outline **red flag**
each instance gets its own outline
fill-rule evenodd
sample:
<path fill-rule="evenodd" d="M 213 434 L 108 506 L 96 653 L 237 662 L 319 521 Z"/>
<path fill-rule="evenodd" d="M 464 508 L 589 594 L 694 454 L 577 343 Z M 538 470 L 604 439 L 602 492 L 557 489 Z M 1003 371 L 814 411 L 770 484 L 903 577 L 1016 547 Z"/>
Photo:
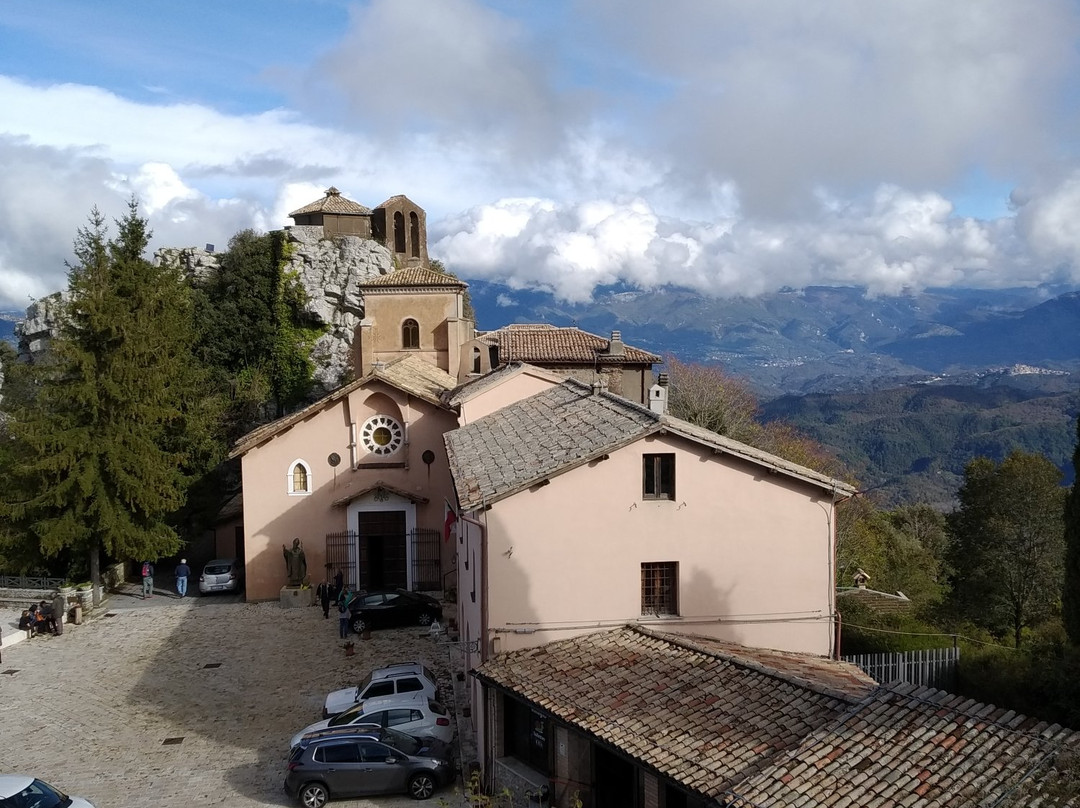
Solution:
<path fill-rule="evenodd" d="M 458 517 L 454 509 L 448 501 L 444 500 L 445 504 L 444 515 L 443 535 L 444 541 L 449 541 L 451 531 L 458 519 Z"/>

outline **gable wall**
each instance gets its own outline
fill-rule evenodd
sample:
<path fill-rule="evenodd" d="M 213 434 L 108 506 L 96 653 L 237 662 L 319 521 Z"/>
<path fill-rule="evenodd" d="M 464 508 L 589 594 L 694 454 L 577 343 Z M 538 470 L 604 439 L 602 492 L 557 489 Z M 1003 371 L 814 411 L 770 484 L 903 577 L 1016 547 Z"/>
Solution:
<path fill-rule="evenodd" d="M 556 382 L 524 372 L 516 375 L 480 393 L 460 405 L 460 424 L 465 425 L 506 406 L 553 387 Z"/>
<path fill-rule="evenodd" d="M 537 645 L 610 625 L 641 619 L 641 563 L 678 561 L 679 618 L 645 620 L 663 630 L 714 636 L 746 644 L 826 655 L 831 649 L 832 573 L 831 495 L 670 435 L 641 440 L 600 460 L 551 479 L 551 483 L 501 500 L 482 516 L 488 527 L 488 610 L 493 652 Z M 676 496 L 675 501 L 642 499 L 642 455 L 672 451 L 676 456 Z"/>
<path fill-rule="evenodd" d="M 456 423 L 453 415 L 379 382 L 373 382 L 249 452 L 242 458 L 247 596 L 249 600 L 276 599 L 286 580 L 280 546 L 299 536 L 304 544 L 309 576 L 316 585 L 325 576 L 325 534 L 357 528 L 346 523 L 346 508 L 332 503 L 379 482 L 429 499 L 416 505 L 416 527 L 442 530 L 444 501 L 452 491 L 442 434 Z M 358 448 L 358 469 L 350 468 L 351 421 L 358 431 L 365 420 L 378 413 L 391 415 L 406 427 L 408 440 L 405 446 L 390 457 L 375 457 Z M 295 459 L 303 459 L 311 469 L 312 494 L 304 496 L 288 494 L 288 470 Z M 431 450 L 435 457 L 430 467 L 421 460 L 424 450 Z M 444 549 L 443 570 L 452 566 L 451 549 Z M 332 452 L 342 458 L 335 470 L 326 460 Z"/>
<path fill-rule="evenodd" d="M 459 332 L 461 295 L 457 293 L 435 293 L 418 290 L 402 290 L 393 294 L 369 294 L 365 296 L 365 323 L 371 327 L 360 332 L 359 339 L 371 341 L 369 360 L 366 346 L 357 345 L 356 349 L 369 361 L 391 362 L 405 355 L 413 354 L 456 376 L 458 369 L 457 349 L 464 340 Z M 420 328 L 420 348 L 407 350 L 402 347 L 402 324 L 409 318 L 416 319 Z M 371 366 L 357 367 L 357 376 L 366 375 Z"/>

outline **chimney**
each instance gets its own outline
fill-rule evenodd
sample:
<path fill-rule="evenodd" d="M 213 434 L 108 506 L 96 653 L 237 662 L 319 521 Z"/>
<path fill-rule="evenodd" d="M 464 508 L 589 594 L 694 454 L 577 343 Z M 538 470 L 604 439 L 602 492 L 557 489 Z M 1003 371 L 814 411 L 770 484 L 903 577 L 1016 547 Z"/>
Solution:
<path fill-rule="evenodd" d="M 656 383 L 649 389 L 649 406 L 650 410 L 660 415 L 666 414 L 667 410 L 668 388 L 668 377 L 666 373 L 660 373 Z"/>
<path fill-rule="evenodd" d="M 625 352 L 624 348 L 625 348 L 621 338 L 621 331 L 617 330 L 612 330 L 607 353 L 609 356 L 623 356 Z"/>
<path fill-rule="evenodd" d="M 606 391 L 607 387 L 606 379 L 605 379 L 599 374 L 594 380 L 592 384 L 592 394 L 597 395 L 602 392 Z"/>

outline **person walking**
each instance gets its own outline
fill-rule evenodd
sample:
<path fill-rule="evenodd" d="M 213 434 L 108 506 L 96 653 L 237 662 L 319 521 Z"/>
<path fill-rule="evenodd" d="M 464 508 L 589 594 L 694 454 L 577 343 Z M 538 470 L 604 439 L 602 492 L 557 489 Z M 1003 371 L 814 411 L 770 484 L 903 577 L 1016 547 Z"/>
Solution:
<path fill-rule="evenodd" d="M 142 598 L 153 597 L 153 584 L 154 566 L 151 561 L 145 560 L 142 565 L 141 571 L 142 585 Z"/>
<path fill-rule="evenodd" d="M 174 572 L 176 583 L 176 590 L 180 599 L 186 596 L 188 580 L 191 573 L 191 569 L 184 558 L 182 558 L 176 568 Z"/>
<path fill-rule="evenodd" d="M 328 580 L 323 582 L 317 587 L 316 594 L 321 606 L 324 615 L 324 619 L 328 619 L 331 599 L 332 589 L 330 582 Z"/>
<path fill-rule="evenodd" d="M 52 606 L 54 626 L 54 635 L 61 636 L 63 632 L 63 628 L 66 609 L 66 599 L 58 590 L 53 597 Z"/>
<path fill-rule="evenodd" d="M 347 639 L 349 631 L 350 612 L 347 606 L 343 603 L 339 603 L 338 607 L 339 621 L 339 635 L 341 639 Z"/>

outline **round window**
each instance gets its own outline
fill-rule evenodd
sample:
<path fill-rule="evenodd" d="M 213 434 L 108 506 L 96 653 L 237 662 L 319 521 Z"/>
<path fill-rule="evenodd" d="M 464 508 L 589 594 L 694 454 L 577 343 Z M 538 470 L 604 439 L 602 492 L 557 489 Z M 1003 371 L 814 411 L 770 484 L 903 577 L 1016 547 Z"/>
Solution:
<path fill-rule="evenodd" d="M 361 440 L 366 449 L 370 452 L 379 455 L 388 455 L 397 451 L 403 443 L 404 433 L 402 426 L 393 418 L 383 415 L 377 415 L 365 421 L 361 429 Z"/>

